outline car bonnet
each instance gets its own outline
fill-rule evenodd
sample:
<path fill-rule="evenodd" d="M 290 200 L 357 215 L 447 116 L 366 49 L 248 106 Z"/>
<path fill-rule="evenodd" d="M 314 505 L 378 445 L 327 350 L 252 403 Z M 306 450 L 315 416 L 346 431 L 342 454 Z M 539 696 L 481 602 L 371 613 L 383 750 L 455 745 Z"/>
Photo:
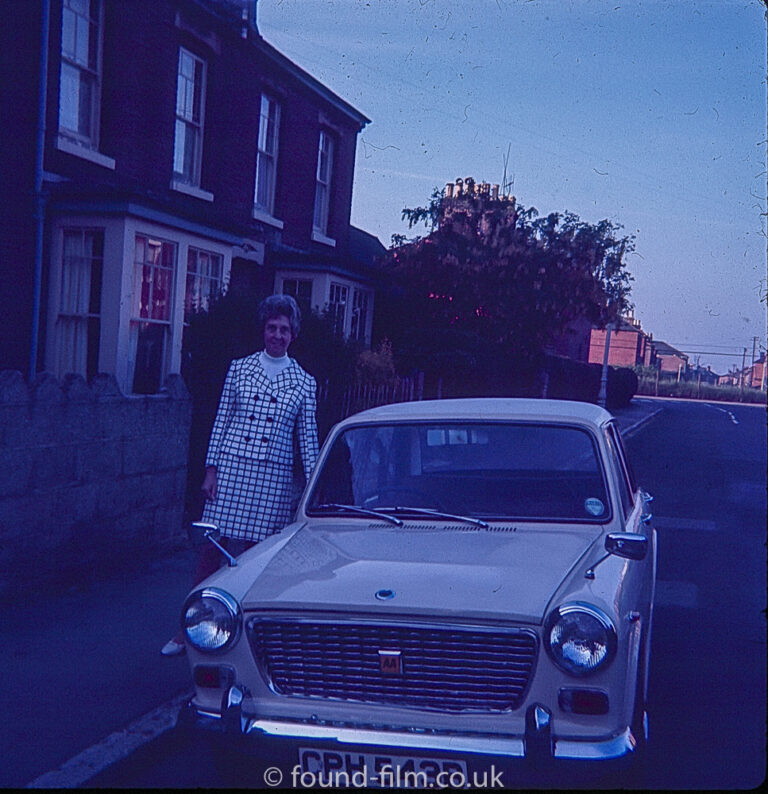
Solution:
<path fill-rule="evenodd" d="M 461 525 L 409 521 L 401 527 L 370 525 L 361 528 L 358 521 L 354 528 L 340 524 L 306 526 L 289 539 L 260 571 L 243 600 L 245 610 L 278 609 L 366 613 L 390 613 L 458 618 L 508 619 L 539 623 L 554 592 L 588 547 L 602 534 L 596 526 L 529 525 L 496 527 L 487 530 Z"/>

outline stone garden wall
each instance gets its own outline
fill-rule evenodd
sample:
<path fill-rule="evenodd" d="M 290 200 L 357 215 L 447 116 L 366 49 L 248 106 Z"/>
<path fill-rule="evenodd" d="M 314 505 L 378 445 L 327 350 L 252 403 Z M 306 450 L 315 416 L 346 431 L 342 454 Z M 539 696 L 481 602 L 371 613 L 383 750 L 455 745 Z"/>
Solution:
<path fill-rule="evenodd" d="M 97 375 L 88 386 L 81 376 L 69 375 L 61 382 L 45 372 L 28 385 L 18 371 L 1 371 L 0 376 L 0 597 L 11 587 L 34 590 L 54 580 L 94 574 L 177 546 L 186 536 L 183 518 L 192 399 L 179 375 L 171 375 L 160 395 L 124 396 L 111 375 Z"/>

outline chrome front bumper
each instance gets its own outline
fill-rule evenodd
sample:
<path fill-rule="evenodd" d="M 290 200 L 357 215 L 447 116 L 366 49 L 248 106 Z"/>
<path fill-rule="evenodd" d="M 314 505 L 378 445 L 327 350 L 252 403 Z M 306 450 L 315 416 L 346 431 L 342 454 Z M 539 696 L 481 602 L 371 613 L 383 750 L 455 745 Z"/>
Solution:
<path fill-rule="evenodd" d="M 376 726 L 330 724 L 322 721 L 293 721 L 257 718 L 243 713 L 244 694 L 236 684 L 223 695 L 221 713 L 199 709 L 191 700 L 181 718 L 202 728 L 211 729 L 231 735 L 290 741 L 311 741 L 348 746 L 375 746 L 501 757 L 510 759 L 604 761 L 622 758 L 634 752 L 637 742 L 629 727 L 616 736 L 598 740 L 575 740 L 552 737 L 550 712 L 541 705 L 532 705 L 526 710 L 525 735 L 468 734 L 396 729 L 391 730 Z"/>

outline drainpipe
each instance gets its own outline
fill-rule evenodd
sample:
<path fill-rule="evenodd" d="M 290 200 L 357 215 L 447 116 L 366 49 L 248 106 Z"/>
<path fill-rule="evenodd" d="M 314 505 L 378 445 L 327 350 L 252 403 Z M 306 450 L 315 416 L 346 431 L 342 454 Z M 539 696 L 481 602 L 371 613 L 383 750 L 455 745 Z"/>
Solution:
<path fill-rule="evenodd" d="M 50 0 L 42 0 L 40 42 L 40 66 L 38 92 L 38 117 L 34 175 L 35 219 L 34 283 L 33 292 L 32 323 L 30 349 L 29 380 L 33 379 L 37 370 L 42 279 L 43 238 L 45 218 L 45 198 L 43 194 L 43 169 L 46 123 L 48 52 Z"/>

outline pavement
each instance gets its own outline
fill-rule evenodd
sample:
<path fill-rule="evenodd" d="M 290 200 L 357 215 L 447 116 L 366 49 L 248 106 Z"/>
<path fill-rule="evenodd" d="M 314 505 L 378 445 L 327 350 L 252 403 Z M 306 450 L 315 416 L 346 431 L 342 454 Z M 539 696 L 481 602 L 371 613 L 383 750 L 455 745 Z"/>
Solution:
<path fill-rule="evenodd" d="M 186 656 L 162 658 L 160 648 L 177 631 L 181 605 L 191 585 L 197 551 L 184 548 L 104 579 L 92 579 L 61 593 L 38 593 L 33 601 L 23 592 L 15 602 L 7 598 L 1 603 L 6 681 L 0 692 L 0 787 L 22 787 L 50 771 L 62 768 L 75 756 L 138 721 L 150 712 L 192 688 Z M 72 763 L 64 775 L 38 783 L 47 787 L 76 787 L 89 778 L 88 764 L 79 763 L 79 772 L 73 776 Z M 125 736 L 150 735 L 161 726 L 139 724 L 130 729 Z M 103 755 L 93 761 L 94 773 L 103 762 Z M 124 749 L 130 749 L 131 741 L 123 742 Z"/>
<path fill-rule="evenodd" d="M 162 657 L 158 651 L 177 629 L 181 605 L 191 586 L 196 550 L 184 548 L 102 579 L 95 578 L 58 593 L 18 594 L 18 600 L 6 598 L 2 604 L 6 684 L 0 690 L 0 787 L 32 787 L 78 788 L 109 764 L 114 763 L 174 725 L 175 715 L 192 687 L 186 656 Z M 636 396 L 629 407 L 614 412 L 624 435 L 632 435 L 663 408 L 660 400 Z"/>
<path fill-rule="evenodd" d="M 640 430 L 643 426 L 663 410 L 663 398 L 642 396 L 633 398 L 629 406 L 612 412 L 617 421 L 622 437 L 630 437 Z"/>

